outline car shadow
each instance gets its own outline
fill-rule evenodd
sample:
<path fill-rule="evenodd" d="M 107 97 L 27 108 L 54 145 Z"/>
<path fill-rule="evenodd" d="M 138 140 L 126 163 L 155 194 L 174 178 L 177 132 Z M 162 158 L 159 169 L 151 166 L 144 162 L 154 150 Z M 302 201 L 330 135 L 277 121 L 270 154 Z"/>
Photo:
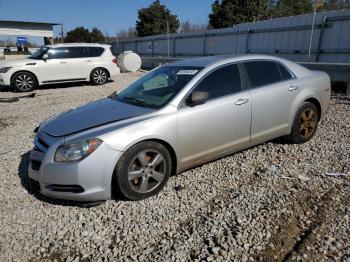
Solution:
<path fill-rule="evenodd" d="M 28 172 L 30 151 L 29 151 L 21 155 L 21 159 L 20 163 L 18 167 L 18 175 L 21 181 L 21 185 L 25 188 L 28 193 L 33 196 L 39 200 L 53 205 L 70 206 L 80 207 L 84 208 L 88 208 L 98 206 L 106 202 L 105 201 L 87 202 L 74 201 L 57 199 L 51 198 L 45 196 L 40 193 L 40 186 L 38 182 L 32 179 L 28 176 Z"/>
<path fill-rule="evenodd" d="M 89 82 L 83 81 L 81 82 L 77 82 L 61 83 L 49 84 L 40 86 L 35 89 L 36 90 L 46 90 L 53 89 L 65 88 L 76 87 L 85 86 L 89 86 L 93 85 Z M 18 92 L 8 86 L 0 85 L 0 92 L 9 92 L 16 93 Z M 114 80 L 110 79 L 106 82 L 106 84 L 109 83 L 114 82 Z"/>

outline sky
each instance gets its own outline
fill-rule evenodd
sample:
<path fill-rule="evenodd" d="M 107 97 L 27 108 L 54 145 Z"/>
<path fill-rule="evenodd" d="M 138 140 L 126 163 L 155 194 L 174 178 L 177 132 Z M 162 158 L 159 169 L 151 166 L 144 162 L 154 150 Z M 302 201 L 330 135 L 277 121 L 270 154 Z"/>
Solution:
<path fill-rule="evenodd" d="M 0 0 L 0 20 L 12 20 L 25 21 L 46 22 L 63 23 L 64 27 L 64 31 L 68 31 L 78 26 L 83 26 L 88 28 L 97 27 L 104 33 L 111 35 L 115 35 L 121 30 L 134 26 L 137 19 L 137 11 L 141 8 L 149 6 L 154 0 L 60 0 L 56 1 L 48 0 Z M 179 12 L 181 22 L 188 21 L 199 24 L 208 22 L 208 16 L 211 10 L 211 4 L 214 0 L 159 0 L 163 4 L 176 16 Z M 43 44 L 40 39 L 33 37 L 27 40 Z M 58 35 L 60 28 L 56 27 L 54 31 L 55 36 Z M 0 39 L 7 39 L 8 37 L 0 36 Z"/>

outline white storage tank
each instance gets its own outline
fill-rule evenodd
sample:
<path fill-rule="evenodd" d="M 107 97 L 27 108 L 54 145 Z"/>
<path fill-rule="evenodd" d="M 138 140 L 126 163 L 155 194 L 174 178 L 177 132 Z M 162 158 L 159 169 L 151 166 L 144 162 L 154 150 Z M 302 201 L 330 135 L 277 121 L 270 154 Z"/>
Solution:
<path fill-rule="evenodd" d="M 125 51 L 119 55 L 118 58 L 118 65 L 120 68 L 122 72 L 133 72 L 138 71 L 141 67 L 141 60 L 140 56 L 132 51 Z"/>

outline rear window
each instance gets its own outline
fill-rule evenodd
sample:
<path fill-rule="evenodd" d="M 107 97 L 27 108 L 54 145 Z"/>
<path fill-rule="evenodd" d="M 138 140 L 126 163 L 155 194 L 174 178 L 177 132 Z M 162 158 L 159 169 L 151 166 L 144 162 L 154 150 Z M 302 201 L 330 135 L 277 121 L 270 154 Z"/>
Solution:
<path fill-rule="evenodd" d="M 282 76 L 283 80 L 288 80 L 293 78 L 293 77 L 292 73 L 288 70 L 287 69 L 286 67 L 280 64 L 278 64 L 279 69 Z"/>
<path fill-rule="evenodd" d="M 80 58 L 87 57 L 87 52 L 86 47 L 70 47 L 68 48 L 69 52 L 69 57 L 72 58 Z"/>
<path fill-rule="evenodd" d="M 88 56 L 91 57 L 97 57 L 101 55 L 104 51 L 104 48 L 98 47 L 88 47 Z"/>
<path fill-rule="evenodd" d="M 257 87 L 272 84 L 277 82 L 282 81 L 282 76 L 280 72 L 280 70 L 278 66 L 278 63 L 270 61 L 253 61 L 249 62 L 245 62 L 244 65 L 245 67 L 251 83 L 253 87 Z"/>

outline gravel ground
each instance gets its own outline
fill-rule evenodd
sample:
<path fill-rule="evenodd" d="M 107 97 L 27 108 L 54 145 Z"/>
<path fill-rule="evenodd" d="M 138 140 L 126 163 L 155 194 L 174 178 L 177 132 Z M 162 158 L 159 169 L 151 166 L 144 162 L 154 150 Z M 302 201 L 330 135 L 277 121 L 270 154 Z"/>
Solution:
<path fill-rule="evenodd" d="M 114 200 L 105 202 L 98 206 L 88 208 L 77 203 L 46 198 L 38 193 L 38 185 L 27 177 L 28 153 L 32 146 L 32 131 L 37 124 L 52 115 L 62 111 L 105 96 L 124 86 L 142 73 L 120 74 L 114 81 L 103 86 L 89 86 L 84 84 L 51 86 L 35 91 L 35 95 L 14 93 L 2 88 L 0 96 L 0 261 L 186 261 L 190 260 L 201 261 L 350 261 L 350 152 L 350 104 L 334 99 L 329 111 L 322 121 L 314 138 L 306 144 L 290 145 L 280 141 L 272 141 L 188 171 L 171 178 L 161 194 L 146 200 L 137 202 Z M 326 172 L 343 172 L 348 176 L 338 177 L 326 176 Z"/>

